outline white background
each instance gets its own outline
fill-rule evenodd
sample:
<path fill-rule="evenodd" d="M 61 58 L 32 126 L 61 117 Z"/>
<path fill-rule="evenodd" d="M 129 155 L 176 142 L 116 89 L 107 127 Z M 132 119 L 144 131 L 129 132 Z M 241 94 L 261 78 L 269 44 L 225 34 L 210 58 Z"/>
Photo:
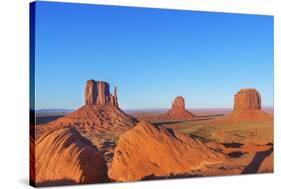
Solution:
<path fill-rule="evenodd" d="M 29 54 L 29 0 L 1 0 L 0 3 L 0 189 L 13 188 L 13 189 L 22 188 L 28 188 L 28 122 L 29 114 L 28 105 L 29 95 L 28 90 Z M 281 119 L 280 102 L 281 98 L 280 83 L 281 65 L 280 61 L 281 9 L 280 0 L 168 0 L 74 0 L 68 2 L 85 2 L 90 3 L 123 5 L 149 7 L 167 8 L 171 8 L 193 10 L 201 10 L 244 13 L 265 14 L 274 15 L 275 33 L 275 77 L 275 139 L 274 145 L 275 157 L 275 174 L 269 174 L 242 176 L 235 176 L 217 177 L 154 181 L 150 181 L 134 183 L 106 184 L 94 185 L 74 186 L 77 188 L 111 188 L 115 189 L 120 188 L 159 188 L 163 189 L 174 188 L 221 188 L 236 189 L 249 188 L 254 189 L 263 188 L 280 188 L 281 183 L 280 136 Z"/>

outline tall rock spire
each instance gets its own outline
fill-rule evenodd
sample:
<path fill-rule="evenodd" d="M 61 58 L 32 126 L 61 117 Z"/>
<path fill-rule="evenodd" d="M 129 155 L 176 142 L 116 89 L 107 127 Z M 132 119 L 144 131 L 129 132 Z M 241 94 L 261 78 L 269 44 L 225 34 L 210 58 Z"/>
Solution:
<path fill-rule="evenodd" d="M 114 97 L 117 97 L 117 86 L 114 86 Z"/>

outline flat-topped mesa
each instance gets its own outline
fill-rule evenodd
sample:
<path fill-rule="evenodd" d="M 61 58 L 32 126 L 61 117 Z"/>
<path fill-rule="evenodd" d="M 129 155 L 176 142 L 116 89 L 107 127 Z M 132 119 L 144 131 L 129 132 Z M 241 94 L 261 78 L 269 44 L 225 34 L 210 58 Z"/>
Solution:
<path fill-rule="evenodd" d="M 165 119 L 169 118 L 167 119 L 191 119 L 197 116 L 195 116 L 195 115 L 185 109 L 185 101 L 183 97 L 181 96 L 177 96 L 172 103 L 172 107 L 171 108 L 163 118 Z"/>
<path fill-rule="evenodd" d="M 256 89 L 250 88 L 241 89 L 241 90 L 235 94 L 234 101 L 234 111 L 238 111 L 253 110 L 261 110 L 261 98 L 260 94 Z"/>
<path fill-rule="evenodd" d="M 235 94 L 234 99 L 234 111 L 226 115 L 225 119 L 229 121 L 233 122 L 254 121 L 272 121 L 272 116 L 261 110 L 261 96 L 259 92 L 255 89 L 249 88 L 244 88 L 246 89 L 242 89 Z"/>
<path fill-rule="evenodd" d="M 114 95 L 110 94 L 110 88 L 108 83 L 103 81 L 88 80 L 86 84 L 85 91 L 85 104 L 88 105 L 111 105 L 115 107 L 118 107 L 117 89 L 115 86 L 114 91 Z"/>

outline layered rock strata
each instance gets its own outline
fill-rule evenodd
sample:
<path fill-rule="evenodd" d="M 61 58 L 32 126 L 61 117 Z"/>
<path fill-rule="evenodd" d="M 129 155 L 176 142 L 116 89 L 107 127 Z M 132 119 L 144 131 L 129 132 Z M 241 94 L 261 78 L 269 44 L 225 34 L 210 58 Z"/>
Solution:
<path fill-rule="evenodd" d="M 96 147 L 87 139 L 81 136 L 75 129 L 71 128 L 65 128 L 59 129 L 47 133 L 39 139 L 36 143 L 36 154 L 35 168 L 36 172 L 35 179 L 36 186 L 64 185 L 67 184 L 95 183 L 108 181 L 107 172 L 107 167 L 106 162 L 104 158 L 98 151 Z"/>

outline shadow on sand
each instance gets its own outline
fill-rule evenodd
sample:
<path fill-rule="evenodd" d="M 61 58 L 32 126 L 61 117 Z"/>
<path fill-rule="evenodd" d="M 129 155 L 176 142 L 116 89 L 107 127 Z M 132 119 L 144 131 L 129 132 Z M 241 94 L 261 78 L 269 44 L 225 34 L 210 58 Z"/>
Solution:
<path fill-rule="evenodd" d="M 152 121 L 152 125 L 153 124 L 157 126 L 160 126 L 170 124 L 177 124 L 187 122 L 193 123 L 192 122 L 204 121 L 216 119 L 216 117 L 210 117 L 202 116 L 204 117 L 198 116 L 198 118 L 189 120 L 172 120 L 174 121 L 169 120 L 165 121 Z"/>
<path fill-rule="evenodd" d="M 173 174 L 166 176 L 156 176 L 154 174 L 146 176 L 139 180 L 142 180 L 140 181 L 155 180 L 170 179 L 186 178 L 202 177 L 204 175 L 200 174 L 181 174 L 173 175 Z"/>
<path fill-rule="evenodd" d="M 250 163 L 241 173 L 242 174 L 250 174 L 257 173 L 260 166 L 267 156 L 268 157 L 273 151 L 273 145 L 269 150 L 258 152 L 257 152 L 255 156 Z"/>
<path fill-rule="evenodd" d="M 35 187 L 41 187 L 56 186 L 72 185 L 75 185 L 79 183 L 77 183 L 73 180 L 67 179 L 62 179 L 60 180 L 51 180 L 38 183 L 35 184 L 35 183 L 30 184 Z"/>
<path fill-rule="evenodd" d="M 203 118 L 207 118 L 212 117 L 212 118 L 215 117 L 221 117 L 225 115 L 223 114 L 212 114 L 208 115 L 202 115 L 197 117 Z"/>
<path fill-rule="evenodd" d="M 243 146 L 245 144 L 239 143 L 221 143 L 227 148 L 239 148 Z"/>
<path fill-rule="evenodd" d="M 178 121 L 155 121 L 153 122 L 152 120 L 152 124 L 157 126 L 161 126 L 167 124 L 176 124 L 184 122 L 187 122 L 185 121 L 180 120 Z"/>

